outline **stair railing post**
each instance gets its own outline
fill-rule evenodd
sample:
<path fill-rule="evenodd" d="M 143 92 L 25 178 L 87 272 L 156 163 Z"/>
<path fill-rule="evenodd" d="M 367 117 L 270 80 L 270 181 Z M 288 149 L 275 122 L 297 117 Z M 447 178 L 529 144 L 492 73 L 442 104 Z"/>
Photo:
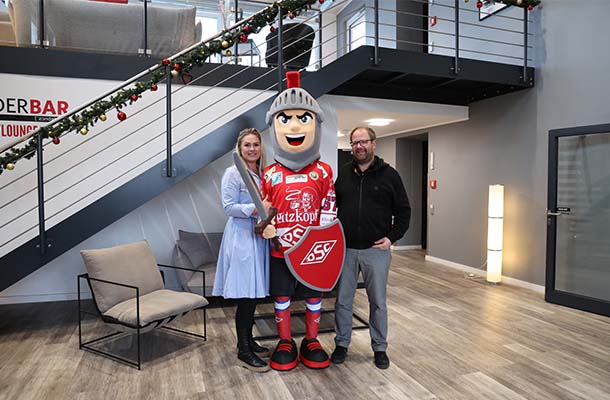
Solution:
<path fill-rule="evenodd" d="M 148 9 L 147 4 L 149 0 L 145 0 L 143 4 L 144 10 L 144 33 L 143 31 L 144 37 L 144 43 L 143 56 L 148 56 Z"/>
<path fill-rule="evenodd" d="M 379 60 L 379 0 L 374 0 L 374 64 L 378 66 Z M 366 27 L 365 30 L 366 33 Z"/>
<path fill-rule="evenodd" d="M 235 56 L 234 62 L 236 65 L 239 64 L 238 53 L 239 39 L 235 41 L 234 50 L 234 58 Z M 236 24 L 239 20 L 240 22 L 239 9 L 239 0 L 235 0 L 234 4 L 235 10 L 235 22 Z"/>
<path fill-rule="evenodd" d="M 171 97 L 172 93 L 171 84 L 172 77 L 171 72 L 172 68 L 171 63 L 166 66 L 166 123 L 166 177 L 172 177 L 172 116 Z"/>
<path fill-rule="evenodd" d="M 322 65 L 323 51 L 322 52 L 323 42 L 322 30 L 323 28 L 322 15 L 322 11 L 319 11 L 318 16 L 318 35 L 319 39 L 318 54 L 319 59 L 318 62 L 318 69 L 322 69 Z"/>
<path fill-rule="evenodd" d="M 528 56 L 528 10 L 524 6 L 524 24 L 523 29 L 524 33 L 523 42 L 524 49 L 523 62 L 523 77 L 522 75 L 523 82 L 527 82 L 527 78 Z"/>
<path fill-rule="evenodd" d="M 45 217 L 44 191 L 43 164 L 43 141 L 41 132 L 39 132 L 37 139 L 37 182 L 38 196 L 39 240 L 37 247 L 39 247 L 40 253 L 43 257 L 46 253 L 46 240 Z"/>
<path fill-rule="evenodd" d="M 455 0 L 454 4 L 455 10 L 455 53 L 453 71 L 455 75 L 458 75 L 460 71 L 459 64 L 459 52 L 460 48 L 459 35 L 459 24 L 460 16 L 459 18 L 460 4 L 460 0 Z"/>
<path fill-rule="evenodd" d="M 45 41 L 45 27 L 44 6 L 44 0 L 40 0 L 39 5 L 40 3 L 39 14 L 39 45 L 42 49 L 43 48 L 49 44 Z"/>
<path fill-rule="evenodd" d="M 284 76 L 283 69 L 283 10 L 281 5 L 279 5 L 278 16 L 278 28 L 277 32 L 278 32 L 277 38 L 278 42 L 278 68 L 277 66 L 278 72 L 278 93 L 281 93 L 283 89 L 283 80 Z"/>

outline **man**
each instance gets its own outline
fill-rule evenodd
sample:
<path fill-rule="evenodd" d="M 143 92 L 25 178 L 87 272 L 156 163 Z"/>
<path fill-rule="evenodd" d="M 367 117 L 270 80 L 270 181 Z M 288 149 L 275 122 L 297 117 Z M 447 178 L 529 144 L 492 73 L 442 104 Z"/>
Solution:
<path fill-rule="evenodd" d="M 376 135 L 372 128 L 366 127 L 357 127 L 349 134 L 354 160 L 340 169 L 335 186 L 338 215 L 344 229 L 347 248 L 342 273 L 339 279 L 335 310 L 336 347 L 331 357 L 333 363 L 339 364 L 345 361 L 351 338 L 352 328 L 353 302 L 357 286 L 359 272 L 362 272 L 370 307 L 369 319 L 372 348 L 374 352 L 374 364 L 381 369 L 389 368 L 390 362 L 386 353 L 388 324 L 387 320 L 386 291 L 391 256 L 390 247 L 392 243 L 400 239 L 408 229 L 411 211 L 407 195 L 400 177 L 396 170 L 375 155 L 376 143 Z"/>
<path fill-rule="evenodd" d="M 271 249 L 270 266 L 270 294 L 274 297 L 276 322 L 280 339 L 270 359 L 270 367 L 279 371 L 289 371 L 297 366 L 299 352 L 301 362 L 309 368 L 320 369 L 328 367 L 330 363 L 329 357 L 317 339 L 321 310 L 322 293 L 305 286 L 292 275 L 284 259 L 285 253 L 297 243 L 308 227 L 328 224 L 336 218 L 336 210 L 332 171 L 329 165 L 319 160 L 319 150 L 322 132 L 321 125 L 324 115 L 316 100 L 299 85 L 298 72 L 287 72 L 288 89 L 279 94 L 267 114 L 273 145 L 275 162 L 265 169 L 261 193 L 279 210 L 274 221 L 280 248 Z M 306 299 L 306 335 L 298 351 L 291 334 L 291 320 L 290 309 L 291 299 L 296 294 Z"/>

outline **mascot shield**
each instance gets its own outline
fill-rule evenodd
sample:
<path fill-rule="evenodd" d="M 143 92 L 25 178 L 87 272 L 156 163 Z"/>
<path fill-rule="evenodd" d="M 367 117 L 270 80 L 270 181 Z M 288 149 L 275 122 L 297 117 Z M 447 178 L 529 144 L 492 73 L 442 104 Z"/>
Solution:
<path fill-rule="evenodd" d="M 341 272 L 345 254 L 345 240 L 342 225 L 338 219 L 327 225 L 308 227 L 298 242 L 291 248 L 285 252 L 285 260 L 289 269 L 296 279 L 304 285 L 314 290 L 325 292 L 331 291 L 337 282 Z"/>

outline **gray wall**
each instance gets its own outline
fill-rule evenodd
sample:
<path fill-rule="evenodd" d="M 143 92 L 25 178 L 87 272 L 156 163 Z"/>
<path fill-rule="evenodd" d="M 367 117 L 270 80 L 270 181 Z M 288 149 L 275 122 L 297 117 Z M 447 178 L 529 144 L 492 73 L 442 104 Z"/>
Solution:
<path fill-rule="evenodd" d="M 396 140 L 396 168 L 400 175 L 408 195 L 412 211 L 410 225 L 406 235 L 395 244 L 398 246 L 416 246 L 422 244 L 421 236 L 422 220 L 422 181 L 423 167 L 422 163 L 423 153 L 423 145 L 421 140 L 406 138 L 401 138 Z"/>
<path fill-rule="evenodd" d="M 502 182 L 505 186 L 504 253 L 504 275 L 538 284 L 544 284 L 545 269 L 548 131 L 557 128 L 606 123 L 610 123 L 610 78 L 608 72 L 610 61 L 607 40 L 610 36 L 610 26 L 606 20 L 610 12 L 610 2 L 603 0 L 589 0 L 586 7 L 572 0 L 557 0 L 546 3 L 541 11 L 541 23 L 535 41 L 541 56 L 534 89 L 471 104 L 469 121 L 453 125 L 429 130 L 430 151 L 435 152 L 436 169 L 430 172 L 430 179 L 438 179 L 438 189 L 430 192 L 430 202 L 435 205 L 435 215 L 429 215 L 429 232 L 428 255 L 475 267 L 481 266 L 486 260 L 486 241 L 487 185 Z"/>

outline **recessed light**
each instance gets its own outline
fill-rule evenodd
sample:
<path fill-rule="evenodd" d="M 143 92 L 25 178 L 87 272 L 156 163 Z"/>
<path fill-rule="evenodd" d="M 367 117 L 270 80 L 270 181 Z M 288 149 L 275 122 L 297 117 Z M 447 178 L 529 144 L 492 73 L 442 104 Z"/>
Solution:
<path fill-rule="evenodd" d="M 386 126 L 395 121 L 393 119 L 383 118 L 373 118 L 371 119 L 365 120 L 364 122 L 371 126 Z"/>
<path fill-rule="evenodd" d="M 340 133 L 342 132 L 338 130 L 337 133 L 337 137 L 343 137 L 346 135 L 342 133 Z"/>

